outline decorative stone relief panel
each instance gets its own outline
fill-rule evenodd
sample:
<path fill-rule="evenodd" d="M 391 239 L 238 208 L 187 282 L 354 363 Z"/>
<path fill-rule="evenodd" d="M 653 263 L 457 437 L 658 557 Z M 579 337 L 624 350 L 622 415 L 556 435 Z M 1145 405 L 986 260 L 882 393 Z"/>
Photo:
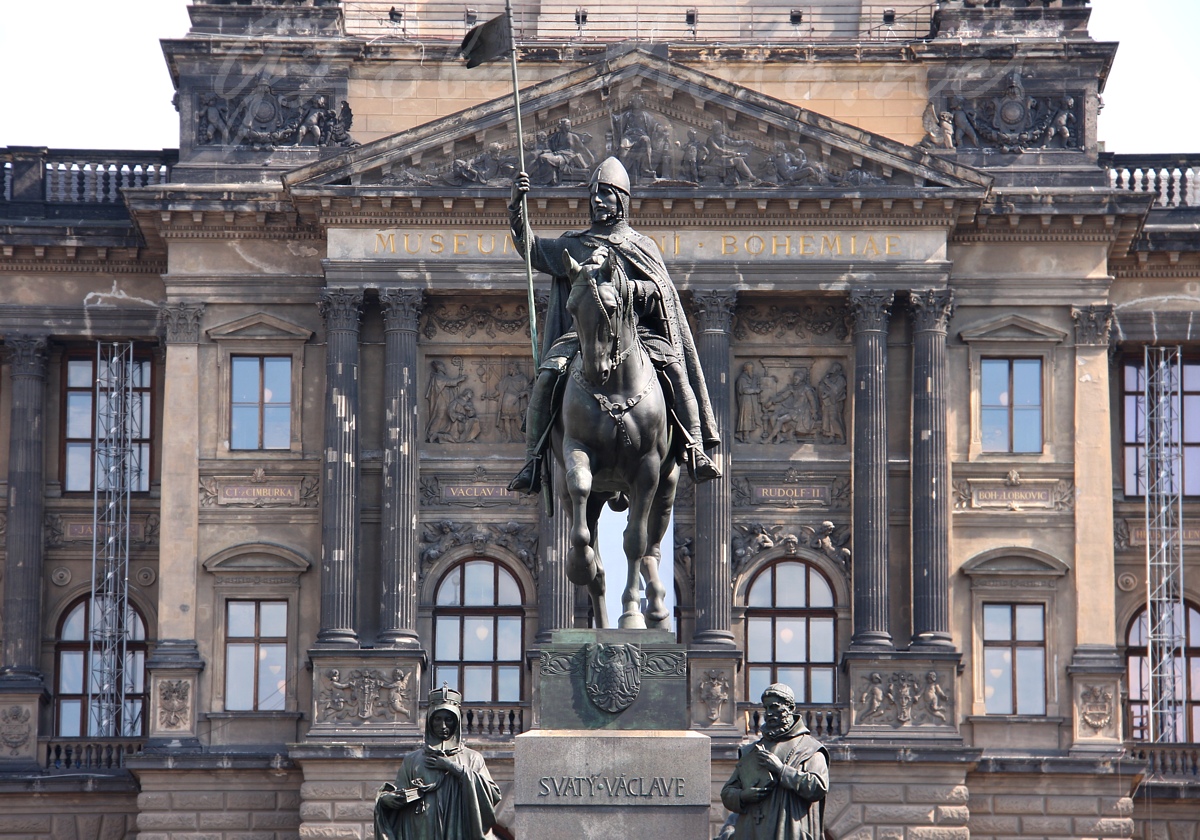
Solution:
<path fill-rule="evenodd" d="M 954 726 L 954 673 L 932 669 L 922 672 L 880 670 L 859 670 L 852 682 L 852 705 L 855 727 L 887 727 L 895 729 L 926 726 Z"/>
<path fill-rule="evenodd" d="M 804 443 L 846 444 L 846 421 L 848 382 L 846 374 L 847 362 L 844 358 L 811 357 L 767 357 L 742 362 L 735 383 L 735 438 L 739 443 L 781 444 L 792 445 Z"/>
<path fill-rule="evenodd" d="M 761 523 L 735 524 L 732 541 L 734 568 L 735 574 L 744 569 L 754 556 L 764 551 L 780 548 L 788 555 L 795 555 L 800 547 L 812 549 L 835 562 L 844 575 L 849 575 L 852 553 L 846 546 L 850 538 L 850 525 L 839 526 L 830 521 L 823 521 L 815 525 L 765 524 Z"/>
<path fill-rule="evenodd" d="M 781 474 L 765 474 L 731 478 L 732 505 L 736 507 L 771 506 L 775 507 L 802 508 L 817 507 L 848 508 L 850 504 L 850 480 L 848 476 L 832 476 L 816 475 L 794 468 L 790 468 Z"/>
<path fill-rule="evenodd" d="M 352 725 L 375 722 L 389 722 L 412 719 L 414 711 L 414 698 L 413 671 L 396 667 L 386 674 L 381 670 L 369 668 L 357 668 L 347 671 L 331 667 L 323 672 L 320 679 L 320 694 L 317 723 L 335 722 Z"/>
<path fill-rule="evenodd" d="M 288 507 L 316 507 L 319 501 L 320 489 L 320 480 L 318 476 L 268 476 L 262 468 L 257 468 L 249 476 L 209 476 L 202 478 L 199 485 L 201 507 L 236 507 L 247 508 Z"/>
<path fill-rule="evenodd" d="M 420 477 L 420 503 L 422 507 L 452 507 L 485 508 L 504 506 L 535 507 L 538 503 L 538 497 L 512 492 L 506 488 L 512 475 L 497 475 L 478 465 L 468 474 L 457 474 L 447 473 Z"/>
<path fill-rule="evenodd" d="M 93 541 L 93 519 L 92 515 L 70 514 L 47 514 L 44 519 L 44 534 L 46 547 L 51 548 L 69 547 L 72 543 L 80 543 L 90 547 Z M 138 546 L 152 546 L 158 543 L 161 522 L 158 513 L 132 517 L 129 524 L 129 539 L 131 544 Z"/>
<path fill-rule="evenodd" d="M 19 757 L 31 755 L 33 751 L 36 721 L 33 715 L 33 709 L 27 705 L 11 704 L 0 709 L 0 741 L 8 757 Z"/>
<path fill-rule="evenodd" d="M 921 145 L 946 150 L 978 149 L 1011 154 L 1043 149 L 1075 150 L 1082 147 L 1081 127 L 1083 123 L 1085 95 L 1082 91 L 1074 93 L 1029 93 L 1020 72 L 1008 74 L 1002 88 L 974 98 L 953 92 L 929 103 L 923 118 L 926 136 Z"/>
<path fill-rule="evenodd" d="M 429 358 L 424 392 L 426 417 L 422 438 L 428 443 L 519 443 L 524 441 L 522 425 L 532 386 L 531 362 L 493 357 L 455 355 Z M 480 326 L 474 325 L 462 329 L 470 329 L 473 334 Z"/>
<path fill-rule="evenodd" d="M 1043 478 L 1024 478 L 1015 470 L 1011 470 L 1005 478 L 974 478 L 955 481 L 953 485 L 954 493 L 954 507 L 956 511 L 1000 510 L 1007 511 L 1040 510 L 1067 511 L 1073 510 L 1075 490 L 1073 482 L 1065 479 Z"/>
<path fill-rule="evenodd" d="M 158 727 L 163 730 L 173 730 L 188 729 L 192 718 L 191 707 L 191 686 L 189 681 L 176 679 L 164 679 L 158 682 Z"/>
<path fill-rule="evenodd" d="M 287 146 L 298 147 L 346 147 L 358 145 L 349 135 L 354 115 L 345 99 L 335 109 L 333 96 L 330 92 L 290 89 L 262 82 L 244 92 L 228 96 L 215 92 L 199 93 L 196 110 L 197 126 L 196 137 L 198 145 L 239 146 L 260 150 L 269 150 Z"/>
<path fill-rule="evenodd" d="M 421 573 L 423 577 L 427 569 L 450 550 L 463 546 L 470 546 L 477 554 L 486 554 L 491 547 L 504 549 L 519 559 L 536 581 L 539 528 L 537 524 L 511 520 L 503 523 L 471 523 L 446 519 L 423 524 L 421 536 Z"/>

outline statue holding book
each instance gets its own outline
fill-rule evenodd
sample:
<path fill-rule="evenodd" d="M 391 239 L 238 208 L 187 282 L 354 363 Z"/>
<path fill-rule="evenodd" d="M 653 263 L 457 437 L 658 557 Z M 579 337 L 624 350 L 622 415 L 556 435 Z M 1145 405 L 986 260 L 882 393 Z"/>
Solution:
<path fill-rule="evenodd" d="M 496 821 L 495 808 L 500 799 L 500 790 L 492 779 L 480 753 L 461 744 L 461 693 L 444 686 L 430 692 L 424 746 L 406 755 L 394 783 L 385 783 L 377 794 L 374 819 L 376 840 L 485 840 Z"/>

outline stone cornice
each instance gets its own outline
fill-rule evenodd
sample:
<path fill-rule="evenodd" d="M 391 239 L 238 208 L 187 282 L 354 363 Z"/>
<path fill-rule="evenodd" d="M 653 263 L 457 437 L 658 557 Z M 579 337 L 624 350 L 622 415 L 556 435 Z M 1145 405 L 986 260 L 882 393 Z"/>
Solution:
<path fill-rule="evenodd" d="M 4 324 L 7 334 L 31 333 L 46 330 L 46 324 L 53 324 L 53 334 L 58 337 L 83 338 L 118 335 L 129 338 L 156 339 L 159 313 L 155 308 L 52 306 L 0 304 L 0 323 Z"/>

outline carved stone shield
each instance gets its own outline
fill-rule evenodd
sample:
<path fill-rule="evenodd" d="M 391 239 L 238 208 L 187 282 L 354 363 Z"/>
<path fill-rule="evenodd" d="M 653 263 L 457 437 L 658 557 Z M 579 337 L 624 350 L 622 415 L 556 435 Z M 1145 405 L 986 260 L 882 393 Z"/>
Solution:
<path fill-rule="evenodd" d="M 594 705 L 603 710 L 612 713 L 622 712 L 632 704 L 639 694 L 644 656 L 636 644 L 609 644 L 599 643 L 586 646 L 585 691 Z"/>

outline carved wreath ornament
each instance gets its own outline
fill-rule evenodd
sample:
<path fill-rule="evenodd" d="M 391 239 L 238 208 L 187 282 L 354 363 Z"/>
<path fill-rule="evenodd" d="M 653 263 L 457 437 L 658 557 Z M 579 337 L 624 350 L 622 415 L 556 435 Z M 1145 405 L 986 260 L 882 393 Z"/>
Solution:
<path fill-rule="evenodd" d="M 1081 693 L 1079 702 L 1080 716 L 1083 722 L 1095 732 L 1099 732 L 1105 729 L 1112 721 L 1113 709 L 1113 692 L 1106 687 L 1099 685 L 1087 685 Z"/>

